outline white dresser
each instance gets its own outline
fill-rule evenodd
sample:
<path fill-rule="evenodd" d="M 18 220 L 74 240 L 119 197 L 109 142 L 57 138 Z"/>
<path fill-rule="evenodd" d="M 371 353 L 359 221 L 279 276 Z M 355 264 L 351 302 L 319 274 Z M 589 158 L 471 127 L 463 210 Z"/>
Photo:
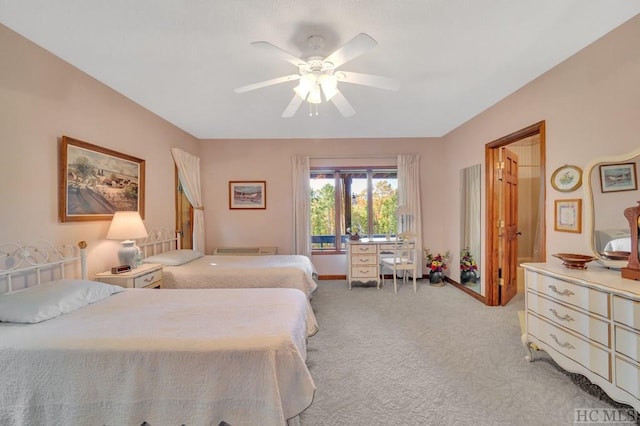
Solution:
<path fill-rule="evenodd" d="M 640 412 L 640 281 L 623 279 L 619 271 L 609 270 L 592 263 L 587 270 L 570 270 L 558 264 L 546 263 L 531 263 L 522 265 L 525 270 L 526 292 L 526 330 L 522 338 L 529 362 L 533 360 L 532 345 L 547 352 L 560 366 L 569 371 L 582 374 L 599 386 L 613 399 L 630 405 Z"/>

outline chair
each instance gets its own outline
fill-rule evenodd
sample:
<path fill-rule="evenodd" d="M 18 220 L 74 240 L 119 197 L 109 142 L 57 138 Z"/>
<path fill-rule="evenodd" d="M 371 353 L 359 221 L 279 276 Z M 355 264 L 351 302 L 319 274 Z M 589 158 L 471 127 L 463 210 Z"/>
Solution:
<path fill-rule="evenodd" d="M 384 268 L 387 267 L 393 271 L 394 290 L 397 294 L 397 275 L 401 271 L 403 283 L 408 283 L 408 272 L 412 272 L 414 292 L 417 292 L 417 284 L 416 280 L 418 263 L 416 261 L 416 234 L 409 231 L 398 233 L 394 246 L 394 251 L 393 256 L 380 258 L 380 270 L 382 277 L 382 284 L 384 287 Z"/>

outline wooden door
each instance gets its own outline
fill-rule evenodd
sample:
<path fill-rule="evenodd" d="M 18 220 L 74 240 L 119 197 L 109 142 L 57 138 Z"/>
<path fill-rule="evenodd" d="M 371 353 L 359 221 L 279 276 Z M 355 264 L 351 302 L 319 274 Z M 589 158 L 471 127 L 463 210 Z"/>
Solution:
<path fill-rule="evenodd" d="M 189 249 L 193 248 L 193 230 L 192 226 L 193 222 L 193 208 L 186 195 L 179 181 L 177 169 L 175 167 L 176 191 L 175 197 L 176 201 L 176 229 L 180 234 L 180 247 L 184 249 Z"/>
<path fill-rule="evenodd" d="M 505 148 L 502 148 L 502 164 L 503 169 L 501 185 L 502 201 L 502 210 L 501 214 L 503 223 L 501 227 L 500 280 L 500 304 L 504 306 L 516 295 L 517 291 L 518 244 L 517 239 L 519 234 L 518 231 L 518 158 L 515 153 Z"/>

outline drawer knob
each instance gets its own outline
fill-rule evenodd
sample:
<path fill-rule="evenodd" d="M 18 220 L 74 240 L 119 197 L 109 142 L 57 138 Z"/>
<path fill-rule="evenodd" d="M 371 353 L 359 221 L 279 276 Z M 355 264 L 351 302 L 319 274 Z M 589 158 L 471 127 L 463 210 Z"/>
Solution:
<path fill-rule="evenodd" d="M 569 349 L 575 349 L 575 347 L 571 344 L 568 342 L 560 343 L 556 335 L 552 334 L 550 334 L 550 335 L 556 343 L 557 344 L 561 347 Z"/>
<path fill-rule="evenodd" d="M 574 320 L 570 315 L 566 314 L 564 316 L 560 316 L 555 309 L 551 308 L 548 310 L 558 319 L 562 321 L 568 321 L 566 322 L 574 321 Z"/>
<path fill-rule="evenodd" d="M 154 276 L 151 276 L 144 279 L 144 281 L 148 283 L 153 281 L 154 280 Z"/>
<path fill-rule="evenodd" d="M 559 295 L 564 296 L 571 296 L 575 294 L 571 291 L 567 289 L 563 290 L 562 292 L 558 290 L 556 286 L 554 285 L 549 285 L 548 287 L 554 292 Z"/>

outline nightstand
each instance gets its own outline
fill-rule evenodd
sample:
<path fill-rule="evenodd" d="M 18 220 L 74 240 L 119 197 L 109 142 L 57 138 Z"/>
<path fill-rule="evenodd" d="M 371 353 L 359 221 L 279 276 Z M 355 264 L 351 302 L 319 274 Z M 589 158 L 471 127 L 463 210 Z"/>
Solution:
<path fill-rule="evenodd" d="M 160 288 L 162 283 L 162 271 L 163 265 L 159 264 L 143 264 L 128 272 L 117 274 L 113 274 L 109 271 L 99 273 L 95 275 L 94 280 L 102 282 L 117 285 L 128 288 Z"/>

